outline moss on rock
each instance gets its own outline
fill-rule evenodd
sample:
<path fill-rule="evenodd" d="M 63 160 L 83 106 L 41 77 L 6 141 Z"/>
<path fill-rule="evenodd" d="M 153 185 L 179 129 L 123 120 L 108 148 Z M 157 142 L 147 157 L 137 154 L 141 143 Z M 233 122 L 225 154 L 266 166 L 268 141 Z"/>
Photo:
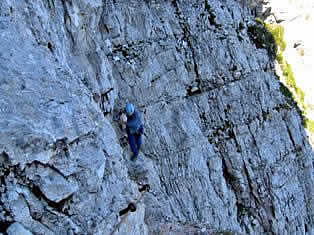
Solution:
<path fill-rule="evenodd" d="M 277 54 L 277 48 L 275 39 L 271 32 L 266 28 L 264 24 L 257 20 L 256 23 L 248 27 L 248 34 L 251 41 L 255 44 L 257 48 L 264 48 L 267 50 L 268 54 L 271 59 L 275 59 Z"/>
<path fill-rule="evenodd" d="M 307 129 L 312 133 L 314 133 L 314 121 L 307 118 L 306 115 L 308 107 L 305 103 L 305 93 L 301 88 L 297 86 L 294 74 L 291 66 L 284 58 L 283 53 L 286 48 L 286 43 L 284 39 L 284 30 L 283 26 L 276 24 L 270 24 L 264 23 L 261 19 L 257 18 L 256 21 L 257 24 L 264 27 L 272 36 L 275 44 L 276 50 L 275 58 L 279 64 L 284 76 L 287 87 L 283 85 L 281 85 L 280 89 L 283 94 L 290 99 L 293 98 L 298 105 L 300 109 L 300 114 L 303 120 L 304 126 Z M 273 43 L 273 41 L 270 42 Z"/>

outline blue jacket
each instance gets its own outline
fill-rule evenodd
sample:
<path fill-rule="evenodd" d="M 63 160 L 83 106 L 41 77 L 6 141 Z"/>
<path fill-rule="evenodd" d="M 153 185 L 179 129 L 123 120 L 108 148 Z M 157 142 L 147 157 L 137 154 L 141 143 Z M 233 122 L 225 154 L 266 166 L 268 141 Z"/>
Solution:
<path fill-rule="evenodd" d="M 137 111 L 133 111 L 135 112 L 130 116 L 128 116 L 127 121 L 126 127 L 127 131 L 127 133 L 132 135 L 137 134 L 142 134 L 143 132 L 143 126 L 139 113 Z"/>

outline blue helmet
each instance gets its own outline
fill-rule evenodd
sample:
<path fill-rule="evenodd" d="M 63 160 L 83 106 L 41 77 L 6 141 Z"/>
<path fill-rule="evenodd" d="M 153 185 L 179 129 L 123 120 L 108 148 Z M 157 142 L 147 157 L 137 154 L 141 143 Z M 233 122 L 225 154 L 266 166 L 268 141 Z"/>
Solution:
<path fill-rule="evenodd" d="M 134 113 L 135 109 L 135 106 L 133 104 L 129 103 L 127 103 L 125 109 L 127 115 L 130 116 Z"/>

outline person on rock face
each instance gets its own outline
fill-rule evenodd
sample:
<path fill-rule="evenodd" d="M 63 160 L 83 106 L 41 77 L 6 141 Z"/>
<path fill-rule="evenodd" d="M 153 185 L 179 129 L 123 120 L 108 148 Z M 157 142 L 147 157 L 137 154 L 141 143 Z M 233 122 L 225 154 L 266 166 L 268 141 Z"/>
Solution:
<path fill-rule="evenodd" d="M 139 113 L 135 110 L 135 106 L 133 104 L 129 103 L 127 105 L 126 103 L 125 111 L 127 115 L 126 130 L 128 135 L 128 139 L 131 149 L 133 153 L 131 160 L 133 161 L 137 158 L 142 142 L 142 134 L 144 133 L 144 129 Z"/>

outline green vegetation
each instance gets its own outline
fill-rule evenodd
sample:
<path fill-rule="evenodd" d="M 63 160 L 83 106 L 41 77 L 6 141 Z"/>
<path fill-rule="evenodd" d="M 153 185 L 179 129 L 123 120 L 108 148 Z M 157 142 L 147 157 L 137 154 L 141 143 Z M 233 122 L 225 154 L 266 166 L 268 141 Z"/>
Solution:
<path fill-rule="evenodd" d="M 283 52 L 286 48 L 286 42 L 284 40 L 284 30 L 283 26 L 279 25 L 269 24 L 265 24 L 265 26 L 273 36 L 277 45 L 279 46 L 281 51 Z"/>
<path fill-rule="evenodd" d="M 268 30 L 263 21 L 258 18 L 256 20 L 256 24 L 248 26 L 248 34 L 249 36 L 251 41 L 255 44 L 257 48 L 264 48 L 267 50 L 268 54 L 271 59 L 275 59 L 277 54 L 277 49 L 276 42 L 272 33 Z"/>
<path fill-rule="evenodd" d="M 276 58 L 279 64 L 283 64 L 284 63 L 284 59 L 282 51 L 279 51 Z"/>
<path fill-rule="evenodd" d="M 280 64 L 284 77 L 285 75 L 287 85 L 292 88 L 296 89 L 297 88 L 293 72 L 290 64 L 288 64 L 285 60 L 284 63 Z"/>
<path fill-rule="evenodd" d="M 314 121 L 309 119 L 305 118 L 305 127 L 312 133 L 314 133 Z"/>
<path fill-rule="evenodd" d="M 257 17 L 258 18 L 255 18 L 256 23 L 260 24 L 265 26 L 265 24 L 263 20 L 261 18 Z"/>
<path fill-rule="evenodd" d="M 308 110 L 308 106 L 305 103 L 305 94 L 300 87 L 297 86 L 291 65 L 284 59 L 283 53 L 286 48 L 286 43 L 284 40 L 284 29 L 281 25 L 264 23 L 260 18 L 256 18 L 257 25 L 260 25 L 267 29 L 271 34 L 274 39 L 269 42 L 275 42 L 275 46 L 278 46 L 275 51 L 275 57 L 280 66 L 286 81 L 287 87 L 281 85 L 280 89 L 284 95 L 295 100 L 299 107 L 301 111 L 301 115 L 304 121 L 304 125 L 306 129 L 307 129 L 312 133 L 314 133 L 314 121 L 307 118 L 306 114 Z"/>

